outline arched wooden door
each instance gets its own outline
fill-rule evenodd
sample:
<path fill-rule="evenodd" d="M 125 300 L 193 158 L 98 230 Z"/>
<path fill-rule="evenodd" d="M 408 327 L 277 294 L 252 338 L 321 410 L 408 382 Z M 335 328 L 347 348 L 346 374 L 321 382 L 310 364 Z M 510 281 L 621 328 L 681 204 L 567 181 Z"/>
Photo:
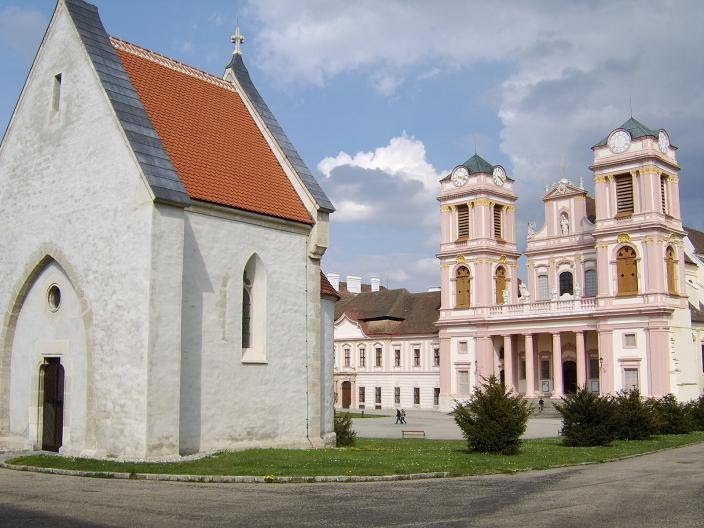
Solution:
<path fill-rule="evenodd" d="M 629 246 L 625 246 L 620 248 L 617 254 L 617 273 L 618 295 L 630 295 L 638 293 L 637 263 L 635 250 Z"/>
<path fill-rule="evenodd" d="M 673 248 L 669 245 L 666 251 L 666 264 L 667 282 L 668 292 L 673 295 L 677 295 L 676 274 L 676 267 L 675 254 Z"/>
<path fill-rule="evenodd" d="M 506 288 L 506 271 L 503 266 L 499 266 L 496 270 L 495 280 L 496 292 L 496 304 L 498 305 L 503 304 L 503 292 Z"/>
<path fill-rule="evenodd" d="M 58 452 L 62 444 L 63 422 L 64 376 L 64 370 L 59 358 L 48 358 L 40 368 L 42 395 L 42 450 Z"/>
<path fill-rule="evenodd" d="M 350 408 L 351 404 L 351 382 L 345 380 L 342 384 L 342 407 L 346 409 Z"/>
<path fill-rule="evenodd" d="M 460 266 L 456 272 L 456 308 L 466 308 L 470 307 L 470 273 L 468 267 Z"/>

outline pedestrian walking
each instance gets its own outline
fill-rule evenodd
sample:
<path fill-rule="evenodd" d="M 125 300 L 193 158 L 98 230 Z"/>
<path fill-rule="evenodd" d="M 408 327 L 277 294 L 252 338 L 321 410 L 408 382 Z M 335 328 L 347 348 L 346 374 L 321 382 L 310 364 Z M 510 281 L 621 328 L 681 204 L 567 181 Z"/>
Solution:
<path fill-rule="evenodd" d="M 401 418 L 401 422 L 402 424 L 406 424 L 407 423 L 405 418 L 406 416 L 405 410 L 403 409 L 402 408 L 400 412 Z"/>
<path fill-rule="evenodd" d="M 400 409 L 397 409 L 396 412 L 396 420 L 395 424 L 403 423 L 401 421 L 402 417 Z"/>
<path fill-rule="evenodd" d="M 541 415 L 544 409 L 544 401 L 542 397 L 541 397 L 538 402 L 538 411 Z"/>

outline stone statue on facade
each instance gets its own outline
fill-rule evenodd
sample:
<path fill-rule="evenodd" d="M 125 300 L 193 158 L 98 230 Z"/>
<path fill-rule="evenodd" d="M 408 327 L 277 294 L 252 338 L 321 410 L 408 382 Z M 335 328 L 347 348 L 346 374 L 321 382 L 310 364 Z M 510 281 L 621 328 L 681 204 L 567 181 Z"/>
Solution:
<path fill-rule="evenodd" d="M 527 233 L 527 238 L 530 239 L 534 238 L 534 237 L 536 233 L 536 223 L 532 221 L 528 222 Z"/>
<path fill-rule="evenodd" d="M 562 213 L 560 223 L 562 234 L 563 236 L 567 236 L 569 233 L 569 221 L 566 213 Z"/>

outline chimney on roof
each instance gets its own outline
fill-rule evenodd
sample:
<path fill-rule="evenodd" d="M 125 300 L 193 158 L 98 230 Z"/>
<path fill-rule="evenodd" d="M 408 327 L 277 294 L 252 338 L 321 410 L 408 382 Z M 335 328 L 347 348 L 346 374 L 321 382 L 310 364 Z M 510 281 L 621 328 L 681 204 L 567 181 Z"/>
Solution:
<path fill-rule="evenodd" d="M 354 276 L 348 275 L 346 281 L 347 279 L 347 292 L 357 294 L 361 293 L 361 276 Z"/>
<path fill-rule="evenodd" d="M 339 281 L 340 275 L 337 273 L 329 273 L 325 275 L 332 286 L 336 291 L 339 291 Z"/>
<path fill-rule="evenodd" d="M 380 278 L 376 276 L 372 276 L 370 279 L 371 291 L 374 292 L 378 292 L 380 288 Z"/>

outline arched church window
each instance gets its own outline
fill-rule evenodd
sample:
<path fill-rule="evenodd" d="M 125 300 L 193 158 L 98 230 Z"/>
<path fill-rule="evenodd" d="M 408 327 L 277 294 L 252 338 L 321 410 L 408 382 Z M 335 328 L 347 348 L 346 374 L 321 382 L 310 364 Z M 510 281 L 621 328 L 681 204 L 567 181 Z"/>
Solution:
<path fill-rule="evenodd" d="M 637 262 L 635 249 L 629 246 L 624 246 L 618 250 L 616 262 L 617 282 L 617 289 L 618 295 L 632 295 L 638 293 L 637 266 Z"/>
<path fill-rule="evenodd" d="M 567 294 L 574 295 L 573 276 L 571 272 L 566 271 L 559 274 L 559 295 Z"/>
<path fill-rule="evenodd" d="M 597 277 L 595 269 L 587 269 L 584 274 L 584 297 L 595 297 L 597 294 Z"/>
<path fill-rule="evenodd" d="M 674 250 L 672 246 L 668 246 L 666 250 L 666 266 L 667 280 L 668 292 L 673 295 L 677 295 L 676 276 L 676 265 L 675 254 Z"/>
<path fill-rule="evenodd" d="M 457 270 L 455 283 L 456 291 L 456 308 L 466 308 L 470 307 L 471 300 L 470 299 L 470 273 L 468 268 L 464 266 L 460 266 Z"/>
<path fill-rule="evenodd" d="M 458 235 L 458 239 L 464 239 L 468 238 L 469 234 L 469 209 L 467 204 L 461 204 L 457 206 Z"/>
<path fill-rule="evenodd" d="M 503 293 L 506 288 L 506 271 L 503 266 L 499 266 L 496 268 L 495 281 L 495 301 L 498 306 L 504 303 L 504 295 Z"/>
<path fill-rule="evenodd" d="M 258 256 L 254 254 L 248 260 L 243 272 L 242 291 L 242 307 L 241 311 L 242 331 L 241 343 L 242 347 L 242 361 L 262 362 L 266 360 L 266 321 L 267 317 L 266 296 L 266 274 L 263 264 Z"/>

